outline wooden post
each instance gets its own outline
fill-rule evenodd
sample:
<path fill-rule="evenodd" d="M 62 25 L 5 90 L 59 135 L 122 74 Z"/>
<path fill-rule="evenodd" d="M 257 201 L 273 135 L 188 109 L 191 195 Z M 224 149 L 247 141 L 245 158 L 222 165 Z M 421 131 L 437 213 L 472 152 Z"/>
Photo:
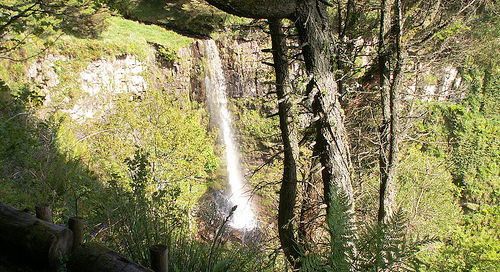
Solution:
<path fill-rule="evenodd" d="M 77 217 L 71 217 L 68 222 L 69 230 L 70 228 L 73 232 L 73 248 L 81 244 L 83 240 L 83 231 L 85 222 L 83 218 Z"/>
<path fill-rule="evenodd" d="M 168 272 L 168 250 L 167 246 L 163 245 L 154 245 L 150 247 L 151 267 L 153 271 L 158 272 Z"/>
<path fill-rule="evenodd" d="M 36 217 L 39 219 L 46 221 L 50 223 L 53 223 L 51 208 L 49 204 L 43 204 L 41 205 L 36 205 L 35 207 L 36 213 Z"/>

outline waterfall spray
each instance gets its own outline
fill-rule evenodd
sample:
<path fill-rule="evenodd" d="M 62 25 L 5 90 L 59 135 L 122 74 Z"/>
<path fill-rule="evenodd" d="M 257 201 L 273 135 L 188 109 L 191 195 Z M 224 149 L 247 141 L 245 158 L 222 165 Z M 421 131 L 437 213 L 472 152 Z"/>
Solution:
<path fill-rule="evenodd" d="M 205 51 L 207 63 L 205 68 L 206 72 L 205 82 L 210 114 L 217 125 L 225 147 L 225 157 L 227 165 L 228 180 L 231 190 L 230 201 L 234 205 L 238 206 L 230 223 L 231 226 L 238 229 L 252 229 L 256 227 L 256 220 L 250 204 L 250 197 L 245 193 L 244 182 L 241 172 L 237 148 L 231 126 L 231 115 L 227 107 L 226 85 L 226 81 L 222 70 L 222 66 L 217 47 L 215 43 L 212 39 L 204 40 Z"/>

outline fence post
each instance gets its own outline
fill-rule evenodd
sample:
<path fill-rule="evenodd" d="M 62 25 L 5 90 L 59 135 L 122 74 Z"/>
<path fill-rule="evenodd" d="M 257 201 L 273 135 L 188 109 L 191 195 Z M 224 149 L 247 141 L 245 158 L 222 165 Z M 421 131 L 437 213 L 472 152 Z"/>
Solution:
<path fill-rule="evenodd" d="M 158 272 L 168 272 L 168 250 L 167 246 L 163 245 L 154 245 L 150 247 L 151 267 L 153 271 Z"/>
<path fill-rule="evenodd" d="M 69 229 L 71 229 L 73 233 L 73 248 L 74 248 L 82 243 L 83 239 L 83 231 L 85 222 L 83 218 L 77 217 L 70 217 L 68 223 Z"/>
<path fill-rule="evenodd" d="M 51 208 L 49 204 L 43 204 L 39 205 L 36 205 L 35 208 L 36 212 L 36 216 L 37 218 L 48 222 L 53 223 Z"/>

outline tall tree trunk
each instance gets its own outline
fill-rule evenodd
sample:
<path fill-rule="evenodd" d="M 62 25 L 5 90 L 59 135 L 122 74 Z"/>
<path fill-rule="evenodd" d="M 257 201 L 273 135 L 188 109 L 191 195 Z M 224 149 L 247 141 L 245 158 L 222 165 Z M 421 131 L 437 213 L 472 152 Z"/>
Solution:
<path fill-rule="evenodd" d="M 324 3 L 316 0 L 303 0 L 299 2 L 295 20 L 301 42 L 307 72 L 310 78 L 308 85 L 308 97 L 313 100 L 312 108 L 316 120 L 316 144 L 315 149 L 319 154 L 319 158 L 322 168 L 322 175 L 325 203 L 327 207 L 327 219 L 330 230 L 331 250 L 335 266 L 340 265 L 344 269 L 355 271 L 351 257 L 355 254 L 356 250 L 353 239 L 352 227 L 354 226 L 354 203 L 351 179 L 351 165 L 347 135 L 344 125 L 344 116 L 339 99 L 339 89 L 334 75 L 335 49 L 335 42 L 330 26 L 329 16 Z M 332 207 L 332 197 L 346 198 L 347 201 L 335 201 L 335 203 L 342 203 L 347 207 Z M 342 211 L 340 215 L 337 211 Z"/>
<path fill-rule="evenodd" d="M 272 48 L 276 78 L 276 90 L 279 102 L 278 109 L 280 124 L 281 135 L 284 151 L 284 159 L 282 185 L 279 194 L 279 200 L 278 223 L 280 241 L 287 259 L 297 268 L 301 266 L 300 259 L 300 251 L 294 230 L 294 224 L 293 220 L 297 193 L 297 168 L 296 164 L 297 142 L 291 125 L 289 112 L 292 106 L 290 99 L 291 88 L 288 61 L 286 53 L 286 38 L 283 32 L 282 23 L 282 19 L 270 19 L 269 23 L 272 41 Z"/>
<path fill-rule="evenodd" d="M 379 222 L 384 222 L 392 215 L 395 204 L 395 192 L 400 135 L 399 115 L 400 99 L 399 91 L 402 72 L 403 60 L 401 46 L 401 15 L 400 0 L 382 0 L 381 7 L 381 14 L 379 40 L 379 53 L 380 85 L 382 113 L 382 124 L 380 128 L 380 152 L 379 156 L 380 176 L 379 203 L 378 218 Z"/>
<path fill-rule="evenodd" d="M 317 137 L 316 142 L 317 148 L 322 151 L 320 155 L 320 161 L 323 167 L 322 176 L 324 186 L 325 202 L 329 206 L 332 186 L 337 186 L 339 190 L 349 198 L 350 203 L 354 202 L 350 175 L 351 165 L 349 150 L 344 123 L 343 111 L 339 102 L 339 92 L 333 69 L 332 61 L 334 61 L 333 46 L 335 46 L 328 16 L 325 6 L 322 2 L 314 0 L 301 0 L 298 5 L 295 21 L 303 47 L 303 53 L 307 71 L 311 78 L 308 88 L 308 96 L 313 98 L 313 110 L 316 116 Z"/>

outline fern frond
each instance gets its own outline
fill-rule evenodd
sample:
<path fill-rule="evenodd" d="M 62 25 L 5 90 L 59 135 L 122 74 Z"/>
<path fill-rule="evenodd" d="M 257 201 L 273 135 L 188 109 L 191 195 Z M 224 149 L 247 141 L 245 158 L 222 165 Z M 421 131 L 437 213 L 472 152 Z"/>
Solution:
<path fill-rule="evenodd" d="M 352 271 L 355 249 L 355 234 L 356 228 L 354 222 L 353 204 L 350 201 L 348 195 L 337 187 L 335 185 L 331 193 L 329 209 L 327 215 L 327 223 L 329 231 L 331 248 L 330 265 L 334 271 Z"/>
<path fill-rule="evenodd" d="M 371 224 L 367 224 L 362 231 L 358 239 L 358 253 L 356 261 L 362 271 L 414 271 L 416 259 L 416 255 L 424 245 L 437 241 L 433 237 L 428 237 L 412 239 L 408 234 L 409 232 L 407 223 L 408 219 L 407 215 L 402 209 L 398 209 L 388 218 L 386 222 L 375 222 Z"/>

